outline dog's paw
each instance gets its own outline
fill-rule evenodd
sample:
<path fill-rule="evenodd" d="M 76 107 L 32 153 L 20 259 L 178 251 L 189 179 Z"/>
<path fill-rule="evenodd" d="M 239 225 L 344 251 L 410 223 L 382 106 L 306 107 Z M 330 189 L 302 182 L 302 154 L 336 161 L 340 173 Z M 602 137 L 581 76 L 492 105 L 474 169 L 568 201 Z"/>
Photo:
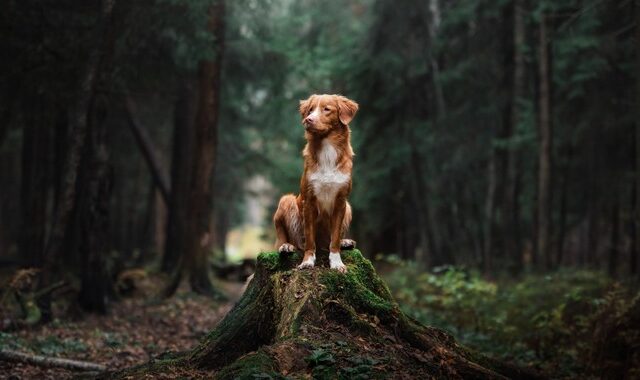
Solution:
<path fill-rule="evenodd" d="M 340 255 L 340 253 L 330 253 L 329 255 L 330 267 L 331 269 L 335 269 L 341 273 L 345 273 L 347 272 L 347 268 L 342 261 Z"/>
<path fill-rule="evenodd" d="M 340 242 L 340 248 L 344 250 L 348 250 L 353 249 L 356 247 L 356 243 L 354 240 L 350 239 L 342 239 Z"/>
<path fill-rule="evenodd" d="M 281 245 L 278 250 L 279 253 L 291 253 L 295 252 L 295 248 L 292 244 L 286 243 L 285 243 Z"/>
<path fill-rule="evenodd" d="M 297 266 L 298 269 L 302 269 L 313 268 L 315 265 L 315 255 L 313 255 L 306 257 L 301 264 Z"/>

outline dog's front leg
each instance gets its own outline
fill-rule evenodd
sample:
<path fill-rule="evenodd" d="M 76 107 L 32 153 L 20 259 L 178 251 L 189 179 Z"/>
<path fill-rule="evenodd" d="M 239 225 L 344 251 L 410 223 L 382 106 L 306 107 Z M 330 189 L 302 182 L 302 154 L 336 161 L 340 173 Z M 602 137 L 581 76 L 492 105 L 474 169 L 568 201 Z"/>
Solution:
<path fill-rule="evenodd" d="M 335 200 L 333 213 L 330 220 L 330 231 L 331 237 L 329 258 L 330 262 L 330 267 L 337 270 L 342 273 L 346 273 L 347 269 L 343 263 L 340 255 L 341 241 L 343 230 L 343 222 L 347 206 L 346 203 L 346 199 L 342 196 L 337 196 L 339 197 Z"/>
<path fill-rule="evenodd" d="M 315 241 L 316 230 L 315 232 L 317 215 L 318 211 L 315 199 L 307 199 L 303 207 L 304 221 L 305 250 L 302 263 L 298 267 L 298 269 L 313 268 L 315 264 L 316 255 L 315 257 L 316 247 Z"/>

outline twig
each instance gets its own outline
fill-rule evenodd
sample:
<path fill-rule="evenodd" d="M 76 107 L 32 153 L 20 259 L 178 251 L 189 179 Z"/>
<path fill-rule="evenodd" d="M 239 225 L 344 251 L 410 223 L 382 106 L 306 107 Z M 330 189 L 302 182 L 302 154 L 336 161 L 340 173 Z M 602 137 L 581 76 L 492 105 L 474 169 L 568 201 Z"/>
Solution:
<path fill-rule="evenodd" d="M 72 370 L 93 371 L 105 371 L 107 367 L 96 363 L 72 360 L 68 359 L 49 357 L 15 351 L 14 350 L 0 349 L 0 360 L 4 361 L 25 363 L 45 367 L 58 367 Z"/>

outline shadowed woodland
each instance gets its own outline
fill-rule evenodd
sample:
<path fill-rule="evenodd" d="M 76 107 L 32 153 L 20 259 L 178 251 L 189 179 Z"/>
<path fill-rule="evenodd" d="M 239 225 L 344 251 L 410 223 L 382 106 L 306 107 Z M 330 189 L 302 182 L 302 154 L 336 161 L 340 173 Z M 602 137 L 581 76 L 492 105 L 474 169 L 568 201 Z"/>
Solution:
<path fill-rule="evenodd" d="M 333 0 L 140 0 L 7 0 L 0 15 L 0 366 L 0 378 L 140 377 L 169 378 L 591 378 L 630 379 L 640 377 L 640 53 L 640 1 L 564 0 Z M 314 93 L 342 94 L 359 103 L 359 111 L 350 124 L 354 152 L 351 232 L 358 249 L 343 252 L 348 274 L 339 274 L 323 265 L 310 271 L 295 270 L 301 254 L 277 255 L 271 218 L 281 194 L 299 192 L 304 134 L 297 103 Z"/>

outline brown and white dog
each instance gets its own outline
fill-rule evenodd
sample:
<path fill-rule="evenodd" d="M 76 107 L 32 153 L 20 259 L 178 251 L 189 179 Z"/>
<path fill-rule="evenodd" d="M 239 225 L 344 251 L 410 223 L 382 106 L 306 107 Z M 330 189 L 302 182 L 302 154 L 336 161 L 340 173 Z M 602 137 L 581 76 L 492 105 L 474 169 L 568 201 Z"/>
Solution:
<path fill-rule="evenodd" d="M 306 145 L 303 151 L 304 169 L 300 185 L 300 195 L 289 194 L 282 197 L 273 218 L 276 231 L 276 248 L 282 253 L 298 250 L 304 251 L 304 258 L 298 269 L 313 268 L 316 260 L 316 247 L 329 247 L 329 259 L 330 267 L 344 273 L 347 270 L 340 257 L 340 249 L 355 248 L 355 241 L 343 238 L 352 219 L 351 208 L 347 199 L 352 187 L 352 169 L 354 153 L 350 144 L 350 130 L 348 125 L 358 110 L 357 103 L 341 95 L 311 95 L 307 100 L 300 101 L 300 112 L 305 130 Z"/>

